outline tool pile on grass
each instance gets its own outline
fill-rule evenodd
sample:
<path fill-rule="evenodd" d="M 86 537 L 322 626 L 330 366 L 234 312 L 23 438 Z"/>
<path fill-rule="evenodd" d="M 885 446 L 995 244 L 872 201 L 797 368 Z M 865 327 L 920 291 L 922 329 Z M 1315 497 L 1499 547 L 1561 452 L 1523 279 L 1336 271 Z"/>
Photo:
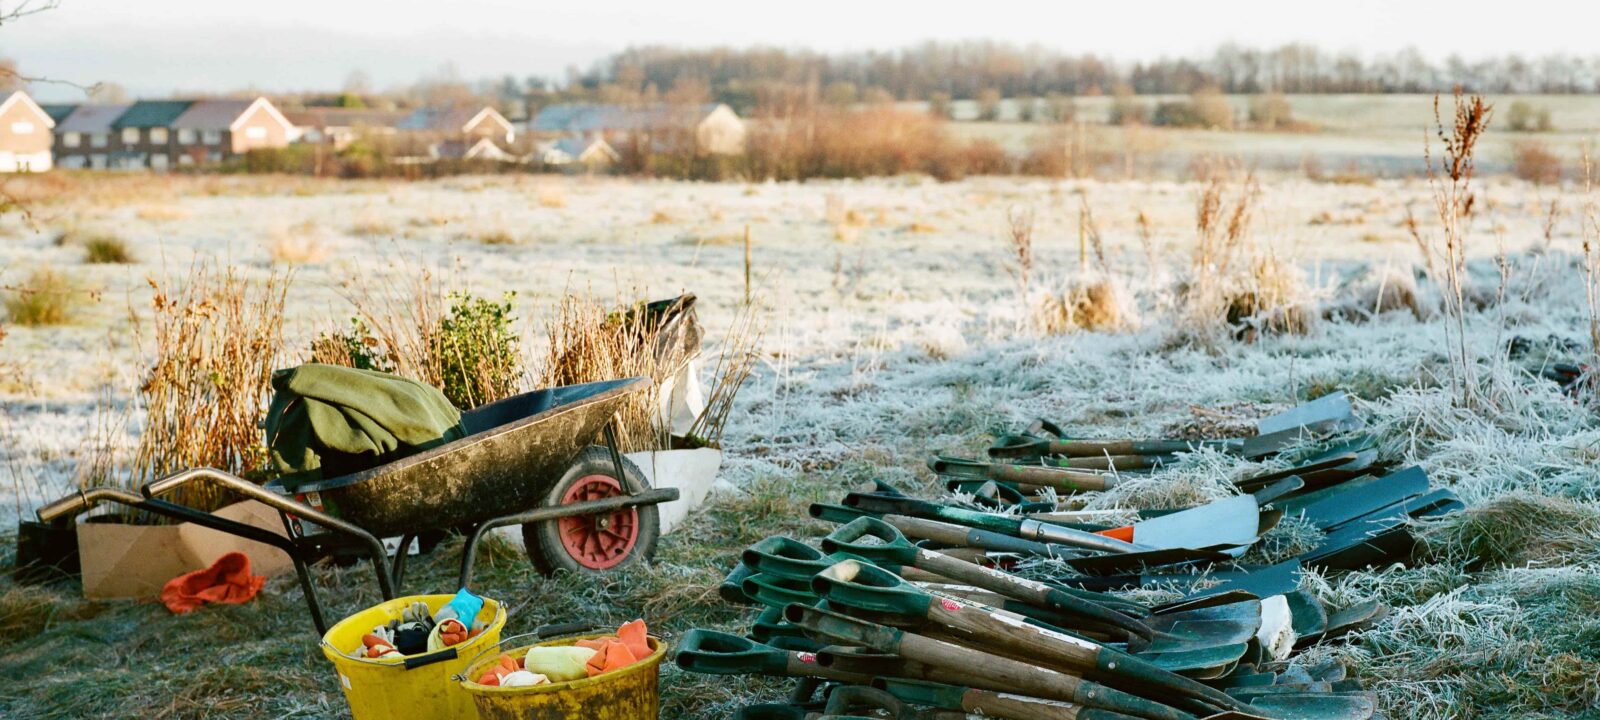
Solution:
<path fill-rule="evenodd" d="M 1455 511 L 1462 504 L 1447 490 L 1432 490 L 1422 469 L 1385 467 L 1342 392 L 1260 421 L 1256 437 L 1197 441 L 1077 440 L 1047 421 L 995 442 L 986 461 L 936 456 L 930 464 L 951 493 L 942 502 L 912 498 L 881 482 L 836 504 L 812 505 L 813 516 L 840 524 L 816 546 L 785 537 L 771 537 L 747 548 L 721 589 L 729 601 L 765 606 L 745 637 L 694 629 L 681 641 L 676 662 L 687 671 L 718 674 L 756 674 L 802 678 L 788 702 L 748 706 L 737 715 L 748 720 L 824 717 L 959 718 L 974 714 L 1016 720 L 1074 717 L 1086 720 L 1217 718 L 1365 718 L 1374 715 L 1373 697 L 1337 663 L 1311 666 L 1291 661 L 1296 649 L 1336 640 L 1375 621 L 1387 610 L 1376 603 L 1330 608 L 1301 586 L 1301 567 L 1352 568 L 1406 558 L 1413 543 L 1405 528 L 1412 519 Z M 1237 480 L 1238 495 L 1194 508 L 1140 508 L 1133 524 L 1104 525 L 1104 513 L 1073 512 L 1083 498 L 1141 474 L 1155 479 L 1201 447 L 1253 459 L 1271 459 L 1278 469 Z M 1273 564 L 1252 564 L 1241 558 L 1262 536 L 1288 517 L 1315 529 L 1310 549 Z M 1139 602 L 1117 592 L 1142 588 L 1166 590 L 1166 602 Z"/>

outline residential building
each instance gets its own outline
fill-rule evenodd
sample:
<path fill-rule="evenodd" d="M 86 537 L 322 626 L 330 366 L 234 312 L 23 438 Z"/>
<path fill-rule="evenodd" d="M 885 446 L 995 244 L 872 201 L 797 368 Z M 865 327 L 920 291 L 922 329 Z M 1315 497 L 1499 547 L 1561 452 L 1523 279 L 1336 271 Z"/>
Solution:
<path fill-rule="evenodd" d="M 54 128 L 54 152 L 57 166 L 68 169 L 109 169 L 112 149 L 112 124 L 128 110 L 129 104 L 96 104 L 94 105 L 52 106 L 52 111 L 61 106 L 70 108 L 70 112 L 63 115 Z"/>
<path fill-rule="evenodd" d="M 24 92 L 19 90 L 0 94 L 0 172 L 44 172 L 52 167 L 51 147 L 53 142 L 52 129 L 56 124 L 51 116 Z"/>
<path fill-rule="evenodd" d="M 516 162 L 518 158 L 502 149 L 492 140 L 486 137 L 480 137 L 475 139 L 459 140 L 449 140 L 436 143 L 429 148 L 429 156 L 435 160 L 473 160 L 507 162 Z"/>
<path fill-rule="evenodd" d="M 146 169 L 165 171 L 174 165 L 175 140 L 171 125 L 195 103 L 189 100 L 142 100 L 133 103 L 110 124 L 112 135 L 109 167 L 113 169 Z"/>
<path fill-rule="evenodd" d="M 746 131 L 743 121 L 725 104 L 708 103 L 704 104 L 660 104 L 636 106 L 593 104 L 559 104 L 543 108 L 529 124 L 530 133 L 547 138 L 570 137 L 606 139 L 611 146 L 662 152 L 688 150 L 701 155 L 735 155 L 744 153 Z"/>
<path fill-rule="evenodd" d="M 221 162 L 247 153 L 252 150 L 287 147 L 296 127 L 264 97 L 251 100 L 198 100 L 170 123 L 173 161 L 182 166 Z"/>
<path fill-rule="evenodd" d="M 329 144 L 336 150 L 342 150 L 361 136 L 387 136 L 396 132 L 395 125 L 410 116 L 409 112 L 345 108 L 309 108 L 301 111 L 284 112 L 285 117 L 295 126 L 295 142 Z"/>
<path fill-rule="evenodd" d="M 575 137 L 566 137 L 560 139 L 541 143 L 536 154 L 538 161 L 546 165 L 557 166 L 582 166 L 588 168 L 598 168 L 608 166 L 620 160 L 620 155 L 602 138 L 587 139 Z"/>
<path fill-rule="evenodd" d="M 440 108 L 420 108 L 394 126 L 401 131 L 436 135 L 447 140 L 459 140 L 471 138 L 486 138 L 509 145 L 515 141 L 515 127 L 493 107 L 455 106 Z"/>

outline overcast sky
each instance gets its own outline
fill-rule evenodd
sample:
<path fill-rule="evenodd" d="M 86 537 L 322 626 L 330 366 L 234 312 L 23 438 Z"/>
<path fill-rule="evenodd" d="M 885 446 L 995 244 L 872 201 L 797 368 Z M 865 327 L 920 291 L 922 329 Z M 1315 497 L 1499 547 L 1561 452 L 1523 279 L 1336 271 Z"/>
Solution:
<path fill-rule="evenodd" d="M 983 0 L 901 2 L 885 0 L 623 0 L 576 2 L 481 0 L 280 0 L 258 3 L 229 0 L 61 0 L 59 8 L 0 27 L 0 54 L 16 59 L 25 73 L 82 82 L 113 81 L 142 97 L 185 91 L 338 89 L 352 71 L 361 70 L 380 88 L 405 84 L 452 64 L 464 79 L 537 74 L 559 78 L 570 64 L 585 67 L 608 52 L 639 44 L 809 47 L 825 51 L 897 48 L 924 40 L 995 39 L 1130 59 L 1204 54 L 1225 40 L 1264 47 L 1297 40 L 1370 55 L 1414 45 L 1435 60 L 1456 52 L 1470 58 L 1504 54 L 1599 53 L 1600 0 L 1307 1 L 1303 0 L 1099 0 L 1095 2 Z M 82 94 L 68 87 L 38 85 L 36 94 L 54 100 L 79 99 Z"/>

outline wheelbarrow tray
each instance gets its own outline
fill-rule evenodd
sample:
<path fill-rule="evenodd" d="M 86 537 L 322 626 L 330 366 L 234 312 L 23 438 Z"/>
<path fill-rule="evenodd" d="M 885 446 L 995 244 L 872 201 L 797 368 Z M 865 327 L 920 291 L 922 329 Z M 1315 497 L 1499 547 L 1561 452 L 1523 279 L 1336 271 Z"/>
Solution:
<path fill-rule="evenodd" d="M 544 389 L 517 395 L 468 411 L 461 418 L 467 437 L 360 472 L 299 484 L 291 489 L 274 480 L 265 487 L 273 492 L 295 496 L 380 537 L 414 533 L 421 530 L 459 528 L 541 505 L 551 488 L 629 396 L 649 387 L 646 378 L 627 378 Z"/>

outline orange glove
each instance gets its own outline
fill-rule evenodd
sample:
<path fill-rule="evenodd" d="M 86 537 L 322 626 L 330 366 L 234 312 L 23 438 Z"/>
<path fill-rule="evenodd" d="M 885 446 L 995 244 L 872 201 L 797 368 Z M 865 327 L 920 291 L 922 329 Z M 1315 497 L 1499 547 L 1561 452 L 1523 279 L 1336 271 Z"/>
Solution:
<path fill-rule="evenodd" d="M 470 634 L 462 623 L 453 619 L 443 621 L 440 627 L 440 639 L 444 646 L 448 647 L 464 642 L 470 638 Z"/>
<path fill-rule="evenodd" d="M 502 655 L 499 659 L 497 665 L 492 667 L 479 678 L 478 685 L 499 686 L 501 679 L 510 674 L 523 669 L 519 661 L 513 659 L 508 655 Z"/>
<path fill-rule="evenodd" d="M 580 640 L 576 644 L 596 651 L 587 664 L 586 670 L 589 677 L 626 667 L 638 660 L 620 639 L 612 637 L 589 640 Z"/>
<path fill-rule="evenodd" d="M 369 633 L 364 635 L 362 639 L 364 650 L 362 656 L 368 658 L 378 658 L 393 655 L 399 655 L 398 651 L 389 643 L 377 635 Z"/>
<path fill-rule="evenodd" d="M 648 657 L 652 652 L 649 644 L 647 627 L 642 618 L 623 624 L 618 630 L 617 636 L 627 647 L 636 660 Z"/>

